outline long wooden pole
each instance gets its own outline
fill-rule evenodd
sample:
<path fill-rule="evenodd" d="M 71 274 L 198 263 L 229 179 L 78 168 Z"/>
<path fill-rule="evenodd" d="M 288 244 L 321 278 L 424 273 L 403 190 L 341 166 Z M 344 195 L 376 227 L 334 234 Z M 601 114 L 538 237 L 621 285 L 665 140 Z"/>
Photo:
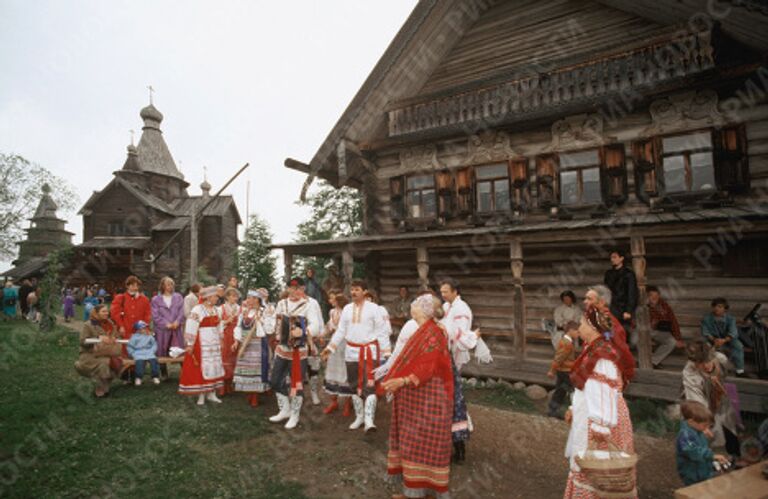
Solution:
<path fill-rule="evenodd" d="M 193 219 L 197 221 L 198 218 L 201 218 L 203 213 L 211 203 L 220 196 L 220 195 L 244 170 L 249 167 L 249 163 L 246 163 L 210 198 L 208 202 L 204 204 L 201 208 L 193 212 L 190 220 L 181 227 L 155 255 L 150 259 L 150 263 L 155 263 L 159 258 L 182 233 Z"/>

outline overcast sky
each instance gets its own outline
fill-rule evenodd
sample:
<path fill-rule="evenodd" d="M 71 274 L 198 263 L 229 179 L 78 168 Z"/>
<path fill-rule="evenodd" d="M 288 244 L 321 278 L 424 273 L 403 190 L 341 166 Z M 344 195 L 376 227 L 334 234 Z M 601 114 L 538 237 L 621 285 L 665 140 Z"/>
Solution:
<path fill-rule="evenodd" d="M 244 163 L 252 165 L 229 190 L 235 197 L 241 214 L 245 218 L 246 180 L 251 179 L 251 211 L 260 213 L 271 225 L 277 243 L 293 240 L 295 225 L 306 217 L 306 212 L 295 205 L 305 176 L 282 166 L 286 157 L 309 161 L 409 14 L 417 0 L 161 1 L 157 0 L 63 1 L 0 0 L 0 152 L 20 154 L 70 181 L 78 191 L 81 206 L 94 190 L 102 189 L 124 162 L 131 129 L 141 133 L 140 109 L 148 104 L 148 85 L 154 86 L 154 104 L 165 116 L 161 127 L 172 154 L 191 186 L 190 194 L 198 194 L 205 164 L 214 192 Z M 76 233 L 75 242 L 82 243 L 82 218 L 67 212 L 68 229 Z M 9 268 L 9 262 L 0 262 L 0 269 Z"/>

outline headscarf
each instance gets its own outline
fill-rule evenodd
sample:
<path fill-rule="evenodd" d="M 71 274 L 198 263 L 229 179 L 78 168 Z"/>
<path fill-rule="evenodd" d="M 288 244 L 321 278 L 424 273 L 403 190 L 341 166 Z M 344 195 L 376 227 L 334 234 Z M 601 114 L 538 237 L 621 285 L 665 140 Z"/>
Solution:
<path fill-rule="evenodd" d="M 204 288 L 203 288 L 200 293 L 201 293 L 201 297 L 204 299 L 217 295 L 218 290 L 218 286 L 209 286 Z"/>
<path fill-rule="evenodd" d="M 435 312 L 434 297 L 430 294 L 423 294 L 415 299 L 412 303 L 412 305 L 419 309 L 424 313 L 427 318 L 432 318 L 435 316 Z"/>

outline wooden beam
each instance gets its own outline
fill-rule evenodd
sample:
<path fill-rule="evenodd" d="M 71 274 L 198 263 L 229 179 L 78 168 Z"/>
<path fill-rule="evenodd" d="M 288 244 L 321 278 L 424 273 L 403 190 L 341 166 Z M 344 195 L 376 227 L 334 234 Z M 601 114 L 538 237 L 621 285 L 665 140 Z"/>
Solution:
<path fill-rule="evenodd" d="M 419 290 L 429 290 L 429 260 L 427 248 L 426 246 L 419 246 L 416 248 L 417 258 L 417 268 L 419 284 Z"/>
<path fill-rule="evenodd" d="M 646 293 L 647 276 L 646 271 L 646 256 L 645 239 L 641 236 L 632 236 L 630 239 L 632 262 L 637 281 L 638 293 L 638 308 L 635 312 L 636 316 L 636 326 L 638 330 L 638 360 L 640 369 L 652 369 L 652 346 L 650 332 L 650 323 L 648 311 L 646 304 L 647 300 Z"/>
<path fill-rule="evenodd" d="M 515 353 L 518 361 L 525 360 L 526 341 L 525 336 L 526 321 L 525 312 L 525 301 L 522 272 L 523 272 L 523 251 L 521 238 L 517 237 L 510 240 L 510 265 L 512 274 L 513 292 L 512 300 L 513 314 L 513 321 L 515 341 Z"/>
<path fill-rule="evenodd" d="M 342 250 L 342 269 L 344 280 L 344 291 L 346 295 L 349 295 L 349 288 L 353 278 L 354 262 L 352 253 L 348 250 Z"/>

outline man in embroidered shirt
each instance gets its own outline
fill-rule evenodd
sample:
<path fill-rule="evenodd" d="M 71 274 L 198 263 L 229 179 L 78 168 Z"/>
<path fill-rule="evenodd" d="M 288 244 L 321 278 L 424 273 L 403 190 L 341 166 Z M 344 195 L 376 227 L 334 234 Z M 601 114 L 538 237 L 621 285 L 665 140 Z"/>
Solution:
<path fill-rule="evenodd" d="M 659 345 L 652 356 L 652 363 L 655 369 L 675 348 L 684 348 L 685 344 L 681 336 L 680 327 L 674 312 L 670 306 L 662 297 L 659 289 L 655 286 L 647 286 L 648 305 L 651 330 L 651 338 Z"/>
<path fill-rule="evenodd" d="M 365 299 L 366 283 L 360 280 L 355 280 L 350 285 L 351 303 L 347 304 L 342 311 L 338 327 L 322 355 L 324 361 L 334 351 L 342 341 L 346 341 L 345 357 L 348 383 L 356 392 L 352 397 L 356 418 L 349 428 L 354 431 L 364 424 L 366 432 L 376 430 L 374 420 L 377 402 L 375 391 L 375 382 L 373 370 L 379 366 L 381 362 L 391 354 L 391 347 L 389 335 L 389 325 L 384 323 L 382 315 L 377 305 Z"/>
<path fill-rule="evenodd" d="M 441 323 L 446 329 L 454 367 L 454 409 L 452 429 L 452 436 L 454 447 L 454 462 L 461 463 L 465 460 L 466 444 L 470 434 L 471 420 L 467 412 L 466 403 L 463 396 L 460 373 L 462 368 L 470 359 L 469 351 L 477 346 L 479 332 L 471 330 L 473 317 L 470 307 L 462 300 L 458 283 L 452 279 L 446 279 L 441 282 L 440 291 L 444 302 L 443 306 L 444 316 Z"/>
<path fill-rule="evenodd" d="M 276 306 L 277 326 L 276 334 L 278 343 L 275 348 L 275 356 L 272 375 L 272 386 L 275 391 L 280 412 L 270 418 L 270 422 L 280 422 L 288 419 L 285 428 L 292 429 L 298 424 L 303 398 L 303 384 L 307 374 L 307 360 L 310 348 L 313 344 L 312 339 L 322 333 L 323 319 L 319 309 L 303 292 L 303 281 L 299 278 L 292 278 L 287 287 L 288 296 L 280 301 Z M 290 374 L 290 384 L 286 381 Z"/>

